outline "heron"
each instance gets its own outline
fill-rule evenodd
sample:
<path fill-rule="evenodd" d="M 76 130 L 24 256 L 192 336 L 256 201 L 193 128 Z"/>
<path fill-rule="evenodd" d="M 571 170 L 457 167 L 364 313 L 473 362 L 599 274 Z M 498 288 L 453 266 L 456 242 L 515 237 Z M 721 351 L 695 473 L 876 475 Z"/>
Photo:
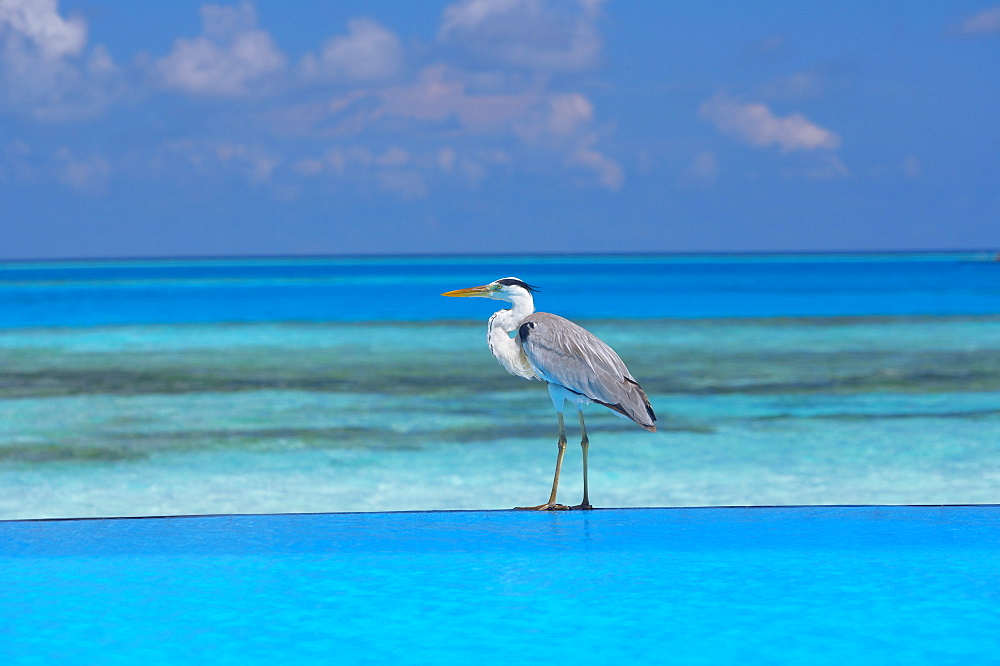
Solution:
<path fill-rule="evenodd" d="M 498 311 L 489 318 L 487 338 L 491 353 L 510 374 L 532 380 L 538 379 L 546 383 L 558 420 L 558 451 L 552 487 L 548 501 L 542 505 L 514 508 L 530 510 L 592 509 L 588 489 L 588 459 L 589 441 L 582 412 L 585 405 L 595 403 L 608 407 L 621 417 L 630 419 L 648 431 L 656 432 L 656 416 L 644 391 L 615 352 L 596 336 L 573 322 L 553 314 L 535 311 L 533 295 L 538 289 L 515 277 L 506 277 L 485 285 L 451 291 L 441 295 L 451 297 L 480 297 L 510 302 L 512 306 Z M 579 418 L 583 467 L 583 498 L 581 504 L 571 507 L 556 503 L 561 468 L 567 444 L 564 420 L 564 409 L 567 402 L 575 406 Z"/>

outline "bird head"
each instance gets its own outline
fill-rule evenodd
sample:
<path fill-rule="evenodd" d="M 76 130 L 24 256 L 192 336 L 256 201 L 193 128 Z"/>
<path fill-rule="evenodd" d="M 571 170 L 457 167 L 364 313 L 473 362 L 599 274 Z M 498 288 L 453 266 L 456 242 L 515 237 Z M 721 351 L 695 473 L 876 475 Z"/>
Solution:
<path fill-rule="evenodd" d="M 530 300 L 531 295 L 538 289 L 515 277 L 508 277 L 497 280 L 485 285 L 451 291 L 442 294 L 443 296 L 456 297 L 481 297 L 512 302 L 523 299 L 526 295 Z"/>

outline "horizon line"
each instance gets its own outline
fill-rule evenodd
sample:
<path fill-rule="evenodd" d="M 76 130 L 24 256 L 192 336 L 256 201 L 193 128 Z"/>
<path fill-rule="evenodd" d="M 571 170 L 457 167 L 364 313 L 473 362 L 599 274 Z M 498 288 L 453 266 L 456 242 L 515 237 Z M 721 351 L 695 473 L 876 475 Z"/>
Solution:
<path fill-rule="evenodd" d="M 993 248 L 963 249 L 807 250 L 696 251 L 630 252 L 625 251 L 593 252 L 467 252 L 398 253 L 288 254 L 209 254 L 171 255 L 139 255 L 74 257 L 0 258 L 0 266 L 11 264 L 90 263 L 234 261 L 329 260 L 425 259 L 488 258 L 558 258 L 587 257 L 612 258 L 643 257 L 717 257 L 728 258 L 751 257 L 814 257 L 847 256 L 870 257 L 874 256 L 989 255 L 1000 262 L 1000 250 Z"/>

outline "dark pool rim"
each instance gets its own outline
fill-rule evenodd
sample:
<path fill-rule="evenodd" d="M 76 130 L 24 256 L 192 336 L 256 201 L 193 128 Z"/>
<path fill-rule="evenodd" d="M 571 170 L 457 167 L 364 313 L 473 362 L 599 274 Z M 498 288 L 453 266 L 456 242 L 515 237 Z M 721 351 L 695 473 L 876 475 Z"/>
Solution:
<path fill-rule="evenodd" d="M 517 513 L 527 515 L 593 514 L 602 512 L 685 511 L 781 510 L 839 510 L 850 509 L 869 510 L 911 508 L 918 509 L 957 509 L 964 508 L 987 509 L 1000 509 L 1000 503 L 932 503 L 928 504 L 804 504 L 782 505 L 710 505 L 688 506 L 632 507 L 596 507 L 587 511 L 528 511 L 513 509 L 444 509 L 418 510 L 306 512 L 171 514 L 140 516 L 94 516 L 0 519 L 0 523 L 51 523 L 96 521 L 165 520 L 237 517 L 257 518 L 307 516 L 345 516 L 416 515 Z"/>

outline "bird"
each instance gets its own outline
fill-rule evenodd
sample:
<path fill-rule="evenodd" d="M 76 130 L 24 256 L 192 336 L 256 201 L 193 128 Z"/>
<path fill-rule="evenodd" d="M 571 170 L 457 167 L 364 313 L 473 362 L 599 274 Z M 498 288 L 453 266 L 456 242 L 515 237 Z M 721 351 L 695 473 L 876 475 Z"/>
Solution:
<path fill-rule="evenodd" d="M 540 290 L 517 277 L 505 277 L 484 285 L 444 292 L 443 297 L 479 297 L 510 302 L 512 306 L 498 311 L 489 318 L 487 336 L 490 350 L 502 367 L 514 376 L 545 381 L 558 419 L 558 452 L 552 486 L 548 501 L 540 505 L 514 508 L 529 510 L 591 509 L 588 488 L 588 458 L 589 442 L 582 410 L 587 403 L 596 403 L 609 408 L 621 417 L 630 419 L 650 432 L 656 432 L 656 416 L 645 392 L 610 346 L 582 327 L 560 316 L 535 311 L 533 294 Z M 583 498 L 581 504 L 571 507 L 556 502 L 561 467 L 567 444 L 564 421 L 564 409 L 567 402 L 575 406 L 579 418 L 583 466 Z"/>

